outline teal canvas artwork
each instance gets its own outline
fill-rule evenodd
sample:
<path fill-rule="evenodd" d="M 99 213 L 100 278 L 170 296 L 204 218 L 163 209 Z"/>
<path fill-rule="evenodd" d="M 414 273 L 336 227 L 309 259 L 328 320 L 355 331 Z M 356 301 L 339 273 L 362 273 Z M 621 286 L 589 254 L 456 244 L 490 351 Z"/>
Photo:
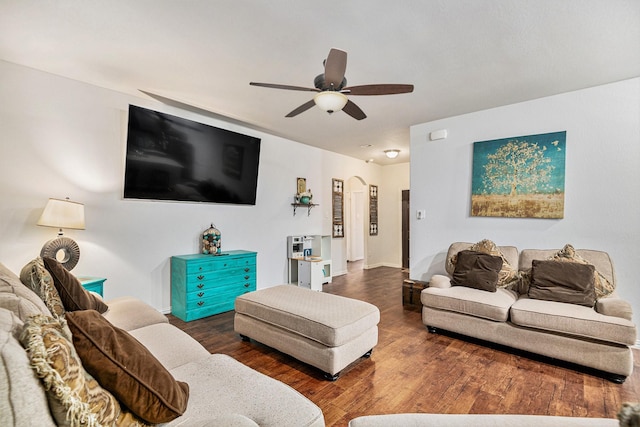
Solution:
<path fill-rule="evenodd" d="M 564 218 L 564 212 L 566 131 L 485 141 L 473 142 L 473 159 L 471 215 L 476 216 L 523 218 Z"/>

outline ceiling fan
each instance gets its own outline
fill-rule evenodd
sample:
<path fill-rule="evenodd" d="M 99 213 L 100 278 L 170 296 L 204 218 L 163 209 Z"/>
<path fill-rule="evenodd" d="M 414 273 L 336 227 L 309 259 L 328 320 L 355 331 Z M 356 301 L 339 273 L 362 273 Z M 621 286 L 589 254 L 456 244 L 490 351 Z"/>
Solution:
<path fill-rule="evenodd" d="M 314 88 L 268 83 L 250 82 L 250 85 L 270 88 L 301 91 L 317 92 L 313 99 L 301 105 L 286 115 L 286 117 L 294 117 L 316 105 L 329 113 L 341 110 L 357 120 L 362 120 L 368 116 L 354 103 L 345 95 L 384 95 L 409 93 L 413 91 L 413 85 L 407 84 L 376 84 L 353 86 L 347 86 L 347 81 L 344 76 L 346 68 L 347 52 L 332 47 L 324 63 L 324 73 L 314 77 Z"/>

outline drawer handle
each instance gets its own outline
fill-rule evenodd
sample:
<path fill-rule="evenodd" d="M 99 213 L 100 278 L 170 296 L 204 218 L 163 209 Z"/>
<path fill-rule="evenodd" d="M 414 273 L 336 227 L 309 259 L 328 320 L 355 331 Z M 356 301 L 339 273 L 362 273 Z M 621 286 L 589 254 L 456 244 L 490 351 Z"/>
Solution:
<path fill-rule="evenodd" d="M 247 288 L 251 285 L 249 283 L 245 283 L 244 286 L 246 288 Z"/>
<path fill-rule="evenodd" d="M 204 286 L 204 284 L 201 283 L 196 286 L 200 289 L 202 289 Z"/>
<path fill-rule="evenodd" d="M 205 305 L 204 304 L 204 302 L 202 301 L 200 301 L 196 304 L 199 306 Z"/>
<path fill-rule="evenodd" d="M 227 267 L 228 264 L 226 263 L 225 262 L 224 267 Z"/>
<path fill-rule="evenodd" d="M 199 271 L 202 271 L 203 267 L 201 265 L 199 268 Z"/>
<path fill-rule="evenodd" d="M 206 277 L 204 275 L 201 275 L 197 276 L 198 280 L 202 280 Z"/>
<path fill-rule="evenodd" d="M 205 293 L 201 292 L 197 294 L 199 298 L 200 297 L 204 296 L 204 294 Z"/>
<path fill-rule="evenodd" d="M 251 277 L 248 275 L 246 275 L 244 276 L 245 280 L 247 280 Z"/>
<path fill-rule="evenodd" d="M 250 270 L 250 268 L 245 268 L 244 270 L 245 272 L 249 272 Z"/>

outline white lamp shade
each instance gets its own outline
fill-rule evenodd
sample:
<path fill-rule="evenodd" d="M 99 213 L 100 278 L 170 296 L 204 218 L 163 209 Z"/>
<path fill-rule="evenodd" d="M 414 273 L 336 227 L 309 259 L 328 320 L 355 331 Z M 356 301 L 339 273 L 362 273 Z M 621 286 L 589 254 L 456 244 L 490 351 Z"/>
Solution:
<path fill-rule="evenodd" d="M 345 106 L 349 99 L 343 94 L 339 92 L 333 91 L 323 91 L 315 95 L 314 101 L 317 106 L 324 111 L 331 113 L 336 111 L 340 111 Z"/>
<path fill-rule="evenodd" d="M 36 225 L 70 229 L 85 229 L 85 221 L 84 204 L 72 201 L 50 198 L 47 203 L 40 218 Z"/>

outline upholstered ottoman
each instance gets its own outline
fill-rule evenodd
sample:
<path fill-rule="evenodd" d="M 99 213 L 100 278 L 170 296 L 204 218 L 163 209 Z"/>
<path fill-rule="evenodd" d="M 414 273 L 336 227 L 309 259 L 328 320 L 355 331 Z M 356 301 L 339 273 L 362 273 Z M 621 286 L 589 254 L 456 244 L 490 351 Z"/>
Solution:
<path fill-rule="evenodd" d="M 377 343 L 380 314 L 377 307 L 366 302 L 298 287 L 294 285 L 281 285 L 248 293 L 236 298 L 234 323 L 235 331 L 241 335 L 244 340 L 251 338 L 263 344 L 267 345 L 321 370 L 327 379 L 336 380 L 341 370 L 361 357 L 368 357 Z"/>

